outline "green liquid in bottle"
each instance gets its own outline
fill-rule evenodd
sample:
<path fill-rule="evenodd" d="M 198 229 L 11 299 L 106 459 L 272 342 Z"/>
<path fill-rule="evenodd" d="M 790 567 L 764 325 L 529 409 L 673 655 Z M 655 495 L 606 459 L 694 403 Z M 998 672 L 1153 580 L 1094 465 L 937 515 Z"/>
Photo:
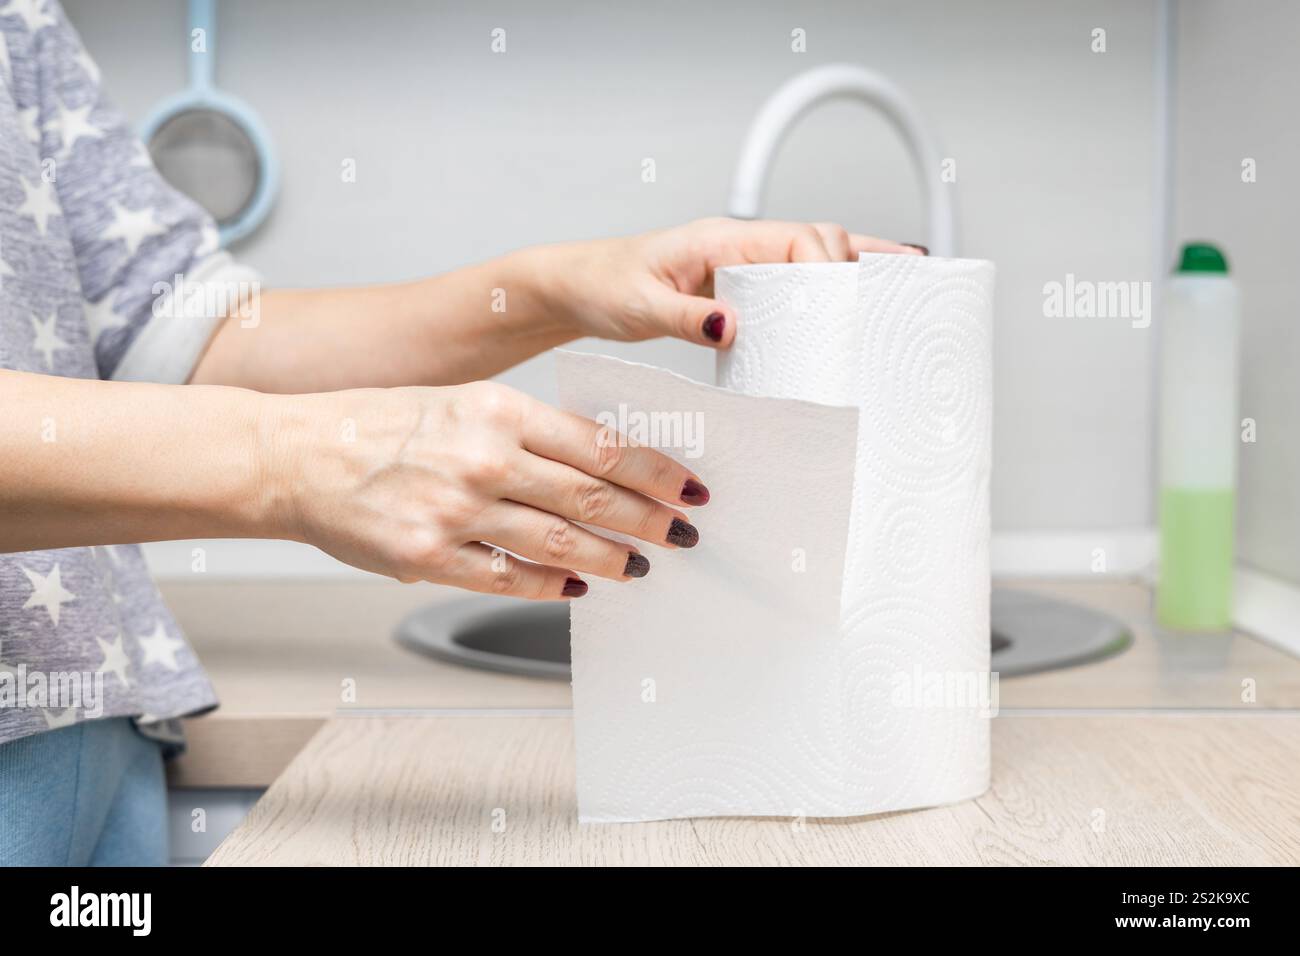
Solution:
<path fill-rule="evenodd" d="M 1160 625 L 1175 630 L 1218 631 L 1230 629 L 1234 547 L 1234 491 L 1230 489 L 1168 488 L 1161 491 L 1160 510 L 1161 554 L 1160 559 L 1160 578 L 1157 591 L 1157 618 Z"/>

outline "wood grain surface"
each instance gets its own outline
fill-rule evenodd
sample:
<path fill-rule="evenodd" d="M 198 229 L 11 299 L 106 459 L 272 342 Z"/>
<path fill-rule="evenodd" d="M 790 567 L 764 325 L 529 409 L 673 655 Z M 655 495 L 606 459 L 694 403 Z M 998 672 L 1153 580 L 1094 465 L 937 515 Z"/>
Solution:
<path fill-rule="evenodd" d="M 581 826 L 577 823 L 572 725 L 568 717 L 337 717 L 325 724 L 242 823 L 215 851 L 207 865 L 473 865 L 600 864 L 611 865 L 992 864 L 1211 865 L 1300 863 L 1300 715 L 1256 713 L 1225 715 L 1001 716 L 994 723 L 992 788 L 976 801 L 924 810 L 841 820 L 731 818 Z"/>

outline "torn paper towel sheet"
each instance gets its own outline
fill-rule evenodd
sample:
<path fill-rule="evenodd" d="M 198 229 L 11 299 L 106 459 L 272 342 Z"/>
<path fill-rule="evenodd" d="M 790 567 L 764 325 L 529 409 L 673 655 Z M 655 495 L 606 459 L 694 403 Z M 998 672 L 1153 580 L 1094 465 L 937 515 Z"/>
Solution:
<path fill-rule="evenodd" d="M 989 785 L 989 713 L 996 705 L 996 683 L 989 681 L 989 486 L 993 266 L 989 262 L 865 254 L 857 264 L 770 265 L 719 269 L 714 288 L 739 314 L 737 343 L 719 358 L 719 391 L 649 368 L 588 356 L 561 356 L 561 396 L 567 408 L 619 427 L 642 423 L 628 409 L 707 412 L 698 459 L 664 447 L 702 476 L 714 494 L 709 506 L 689 512 L 702 531 L 697 550 L 667 554 L 650 548 L 650 576 L 626 585 L 601 582 L 571 608 L 580 812 L 585 822 L 721 815 L 845 816 L 934 805 L 976 796 Z M 859 411 L 856 431 L 841 418 L 838 439 L 833 425 L 846 406 Z M 832 479 L 847 467 L 854 473 L 851 494 Z M 841 559 L 821 553 L 848 532 Z M 799 548 L 807 549 L 807 571 L 794 571 Z M 762 498 L 744 506 L 750 488 Z M 772 398 L 820 403 L 787 405 Z"/>
<path fill-rule="evenodd" d="M 708 480 L 712 500 L 704 508 L 686 509 L 701 533 L 696 548 L 676 551 L 640 544 L 652 564 L 647 577 L 626 584 L 588 577 L 590 592 L 571 604 L 574 702 L 580 820 L 612 822 L 700 816 L 829 812 L 838 805 L 840 700 L 838 692 L 839 603 L 853 476 L 857 410 L 797 401 L 748 397 L 690 381 L 670 372 L 599 356 L 560 352 L 558 357 L 561 404 L 567 409 L 608 424 L 682 462 Z"/>

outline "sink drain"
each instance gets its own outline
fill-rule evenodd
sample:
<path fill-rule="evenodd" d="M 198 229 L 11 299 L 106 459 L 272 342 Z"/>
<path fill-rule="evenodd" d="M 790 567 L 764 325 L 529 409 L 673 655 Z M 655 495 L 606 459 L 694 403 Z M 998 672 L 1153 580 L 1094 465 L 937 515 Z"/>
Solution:
<path fill-rule="evenodd" d="M 1003 677 L 1033 673 L 1094 662 L 1122 652 L 1132 643 L 1133 637 L 1127 626 L 1117 619 L 1092 609 L 1034 593 L 994 588 L 991 598 L 992 649 L 991 669 Z"/>
<path fill-rule="evenodd" d="M 436 658 L 471 667 L 527 676 L 570 680 L 569 612 L 567 603 L 522 602 L 502 597 L 478 596 L 419 609 L 406 618 L 396 630 L 396 639 L 403 645 Z"/>

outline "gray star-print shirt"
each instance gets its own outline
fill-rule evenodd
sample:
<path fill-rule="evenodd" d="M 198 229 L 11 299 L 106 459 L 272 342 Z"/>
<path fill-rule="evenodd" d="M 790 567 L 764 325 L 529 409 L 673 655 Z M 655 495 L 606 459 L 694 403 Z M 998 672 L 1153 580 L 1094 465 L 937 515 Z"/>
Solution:
<path fill-rule="evenodd" d="M 221 317 L 187 307 L 182 318 L 164 308 L 172 290 L 189 302 L 196 287 L 243 288 L 253 277 L 218 249 L 216 228 L 205 212 L 162 180 L 126 121 L 101 95 L 98 70 L 55 0 L 8 0 L 0 9 L 0 340 L 0 368 L 67 377 L 185 382 Z M 125 544 L 0 555 L 0 743 L 88 719 L 127 715 L 151 736 L 178 742 L 178 718 L 215 707 L 214 691 L 156 589 L 138 545 Z M 56 439 L 56 433 L 32 435 L 33 442 Z"/>

